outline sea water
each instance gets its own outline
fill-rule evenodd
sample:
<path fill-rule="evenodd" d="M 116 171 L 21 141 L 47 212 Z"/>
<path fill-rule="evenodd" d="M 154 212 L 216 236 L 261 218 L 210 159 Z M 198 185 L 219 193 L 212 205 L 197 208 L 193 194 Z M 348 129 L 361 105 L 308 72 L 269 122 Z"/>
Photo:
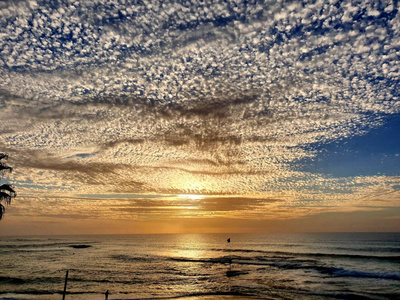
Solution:
<path fill-rule="evenodd" d="M 392 233 L 354 233 L 350 234 L 265 234 L 127 235 L 87 236 L 0 237 L 0 299 L 61 299 L 67 270 L 68 274 L 66 299 L 105 299 L 104 293 L 109 290 L 109 299 L 163 299 L 206 295 L 217 298 L 221 295 L 230 295 L 244 298 L 275 299 L 400 299 L 400 234 Z"/>

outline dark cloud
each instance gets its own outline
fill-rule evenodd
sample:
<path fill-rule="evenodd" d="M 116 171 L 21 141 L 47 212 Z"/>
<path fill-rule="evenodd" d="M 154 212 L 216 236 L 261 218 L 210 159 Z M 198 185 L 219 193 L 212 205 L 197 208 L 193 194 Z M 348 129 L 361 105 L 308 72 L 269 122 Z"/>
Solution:
<path fill-rule="evenodd" d="M 281 199 L 271 198 L 263 198 L 241 197 L 207 197 L 199 201 L 199 208 L 202 210 L 211 212 L 214 211 L 229 211 L 244 210 L 246 211 L 251 210 L 264 209 L 270 204 L 283 201 Z"/>
<path fill-rule="evenodd" d="M 247 211 L 251 210 L 255 213 L 260 210 L 267 209 L 272 204 L 283 201 L 282 200 L 273 198 L 268 199 L 247 197 L 215 197 L 209 196 L 194 200 L 184 196 L 167 199 L 126 199 L 117 203 L 113 204 L 111 210 L 114 211 L 129 213 L 163 213 L 169 216 L 176 214 L 180 216 L 180 212 L 184 212 L 190 215 L 198 215 L 212 213 L 224 212 Z"/>

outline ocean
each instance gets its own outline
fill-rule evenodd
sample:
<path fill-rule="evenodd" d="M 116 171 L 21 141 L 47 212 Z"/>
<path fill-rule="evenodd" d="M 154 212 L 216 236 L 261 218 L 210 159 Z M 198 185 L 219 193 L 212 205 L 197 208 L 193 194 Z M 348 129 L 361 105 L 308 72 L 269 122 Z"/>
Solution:
<path fill-rule="evenodd" d="M 250 299 L 400 299 L 400 233 L 342 233 L 338 234 L 195 234 L 139 235 L 74 236 L 9 237 L 0 237 L 0 299 L 62 299 L 66 271 L 68 270 L 67 292 L 66 299 L 105 299 L 105 291 L 109 291 L 109 299 L 165 299 L 191 297 L 213 299 L 229 298 Z"/>

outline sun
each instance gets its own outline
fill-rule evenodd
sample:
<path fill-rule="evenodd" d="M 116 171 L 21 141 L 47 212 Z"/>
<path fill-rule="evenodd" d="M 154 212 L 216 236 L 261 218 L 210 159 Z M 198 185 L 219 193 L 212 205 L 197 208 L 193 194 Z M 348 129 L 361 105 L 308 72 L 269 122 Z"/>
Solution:
<path fill-rule="evenodd" d="M 181 198 L 193 200 L 199 200 L 204 198 L 204 196 L 203 195 L 187 194 L 181 194 L 177 197 Z"/>

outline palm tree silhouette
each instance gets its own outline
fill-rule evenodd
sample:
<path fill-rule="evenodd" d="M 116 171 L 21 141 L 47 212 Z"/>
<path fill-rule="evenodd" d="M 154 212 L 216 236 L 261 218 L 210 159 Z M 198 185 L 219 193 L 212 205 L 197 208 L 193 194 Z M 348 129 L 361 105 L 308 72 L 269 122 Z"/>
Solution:
<path fill-rule="evenodd" d="M 6 183 L 0 186 L 0 220 L 2 219 L 5 212 L 5 208 L 3 204 L 1 202 L 3 202 L 4 201 L 7 205 L 11 203 L 11 199 L 16 197 L 16 193 L 12 186 L 11 185 Z M 4 176 L 6 172 L 7 172 L 11 173 L 13 169 L 3 162 L 1 162 L 1 160 L 5 159 L 6 160 L 8 159 L 8 155 L 3 153 L 0 153 L 0 179 Z"/>
<path fill-rule="evenodd" d="M 0 170 L 1 174 L 4 174 L 7 170 L 10 174 L 11 173 L 13 169 L 11 169 L 13 168 L 8 166 L 4 163 L 0 163 Z"/>
<path fill-rule="evenodd" d="M 0 187 L 0 191 L 6 191 L 10 192 L 10 196 L 15 198 L 17 194 L 16 193 L 12 186 L 9 184 L 2 184 Z"/>

